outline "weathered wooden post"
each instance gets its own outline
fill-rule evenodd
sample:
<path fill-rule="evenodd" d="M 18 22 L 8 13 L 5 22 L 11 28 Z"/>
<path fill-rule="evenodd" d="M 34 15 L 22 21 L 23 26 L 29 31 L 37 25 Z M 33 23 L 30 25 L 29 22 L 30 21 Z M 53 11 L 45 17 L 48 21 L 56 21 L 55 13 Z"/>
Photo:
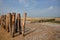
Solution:
<path fill-rule="evenodd" d="M 22 28 L 22 33 L 23 37 L 24 35 L 25 30 L 24 32 L 25 28 L 26 21 L 27 13 L 24 13 L 24 16 Z"/>
<path fill-rule="evenodd" d="M 1 19 L 1 28 L 2 26 L 2 14 L 1 17 L 0 21 Z"/>
<path fill-rule="evenodd" d="M 1 25 L 1 15 L 0 17 L 0 27 Z"/>
<path fill-rule="evenodd" d="M 12 37 L 14 37 L 15 30 L 15 26 L 16 22 L 15 24 L 16 17 L 16 13 L 12 13 Z"/>
<path fill-rule="evenodd" d="M 0 17 L 0 28 L 1 26 L 1 15 Z"/>
<path fill-rule="evenodd" d="M 9 26 L 9 14 L 6 14 L 6 29 L 8 32 Z"/>
<path fill-rule="evenodd" d="M 9 14 L 6 14 L 6 30 L 9 32 L 10 31 L 12 26 L 10 25 L 12 24 L 11 21 L 12 20 L 11 17 L 11 13 L 7 13 Z"/>
<path fill-rule="evenodd" d="M 12 16 L 10 12 L 9 17 L 9 31 L 11 35 L 12 32 Z"/>
<path fill-rule="evenodd" d="M 4 15 L 3 22 L 4 26 L 3 26 L 6 30 L 6 15 Z"/>
<path fill-rule="evenodd" d="M 17 24 L 17 30 L 20 35 L 21 33 L 21 17 L 19 12 L 17 15 L 17 22 L 18 26 Z"/>
<path fill-rule="evenodd" d="M 1 27 L 4 27 L 5 29 L 5 25 L 6 23 L 5 24 L 6 18 L 6 17 L 7 16 L 3 15 L 1 17 Z"/>
<path fill-rule="evenodd" d="M 1 14 L 0 20 L 1 22 L 0 21 L 1 24 L 1 28 L 2 26 L 2 16 Z"/>

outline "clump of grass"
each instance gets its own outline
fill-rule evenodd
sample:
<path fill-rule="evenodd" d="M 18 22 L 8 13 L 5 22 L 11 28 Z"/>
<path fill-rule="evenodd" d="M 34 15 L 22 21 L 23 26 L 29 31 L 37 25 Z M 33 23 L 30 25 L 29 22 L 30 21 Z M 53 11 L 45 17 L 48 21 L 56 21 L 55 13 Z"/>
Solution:
<path fill-rule="evenodd" d="M 51 21 L 54 23 L 60 23 L 60 21 Z"/>
<path fill-rule="evenodd" d="M 35 19 L 31 18 L 26 20 L 29 21 L 32 23 L 36 23 L 47 22 L 59 23 L 60 23 L 60 21 L 56 21 L 55 18 L 51 19 Z"/>
<path fill-rule="evenodd" d="M 42 22 L 51 22 L 56 20 L 54 19 L 49 19 L 45 20 L 42 20 Z"/>
<path fill-rule="evenodd" d="M 35 23 L 40 22 L 40 20 L 32 20 L 31 23 Z"/>
<path fill-rule="evenodd" d="M 56 20 L 54 19 L 48 19 L 44 20 L 32 20 L 31 23 L 33 23 L 40 22 L 38 23 L 43 22 L 52 22 Z"/>

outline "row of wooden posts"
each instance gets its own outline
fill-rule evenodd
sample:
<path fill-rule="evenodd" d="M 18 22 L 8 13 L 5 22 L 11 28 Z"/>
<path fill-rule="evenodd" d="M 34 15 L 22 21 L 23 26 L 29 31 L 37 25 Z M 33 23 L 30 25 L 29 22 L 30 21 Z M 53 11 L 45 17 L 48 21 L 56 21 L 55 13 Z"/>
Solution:
<path fill-rule="evenodd" d="M 4 27 L 4 30 L 5 28 L 8 33 L 9 31 L 13 38 L 15 36 L 13 35 L 17 32 L 20 34 L 24 35 L 24 31 L 26 22 L 26 19 L 27 13 L 24 13 L 24 17 L 23 22 L 21 27 L 21 20 L 22 22 L 20 13 L 16 14 L 17 13 L 9 13 L 5 15 L 1 15 L 0 18 L 0 26 L 3 27 Z"/>

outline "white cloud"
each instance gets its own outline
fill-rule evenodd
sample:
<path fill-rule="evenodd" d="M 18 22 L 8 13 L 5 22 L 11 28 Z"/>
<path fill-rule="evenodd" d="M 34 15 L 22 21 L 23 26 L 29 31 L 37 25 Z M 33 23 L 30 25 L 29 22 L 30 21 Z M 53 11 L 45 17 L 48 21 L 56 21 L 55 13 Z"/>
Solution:
<path fill-rule="evenodd" d="M 51 5 L 48 9 L 52 10 L 54 7 L 52 6 Z"/>

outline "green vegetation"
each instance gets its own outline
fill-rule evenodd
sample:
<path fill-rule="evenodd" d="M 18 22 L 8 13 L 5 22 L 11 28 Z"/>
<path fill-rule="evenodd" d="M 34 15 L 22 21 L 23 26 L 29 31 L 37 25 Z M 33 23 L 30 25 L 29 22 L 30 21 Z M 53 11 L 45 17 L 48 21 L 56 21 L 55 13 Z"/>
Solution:
<path fill-rule="evenodd" d="M 54 19 L 48 19 L 44 20 L 40 20 L 39 22 L 51 22 L 56 20 Z"/>
<path fill-rule="evenodd" d="M 46 22 L 51 22 L 56 23 L 60 23 L 60 21 L 55 21 L 55 19 L 47 19 L 45 20 L 31 20 L 31 23 L 35 23 L 39 22 L 37 23 Z"/>
<path fill-rule="evenodd" d="M 54 23 L 60 23 L 60 21 L 51 21 Z"/>

